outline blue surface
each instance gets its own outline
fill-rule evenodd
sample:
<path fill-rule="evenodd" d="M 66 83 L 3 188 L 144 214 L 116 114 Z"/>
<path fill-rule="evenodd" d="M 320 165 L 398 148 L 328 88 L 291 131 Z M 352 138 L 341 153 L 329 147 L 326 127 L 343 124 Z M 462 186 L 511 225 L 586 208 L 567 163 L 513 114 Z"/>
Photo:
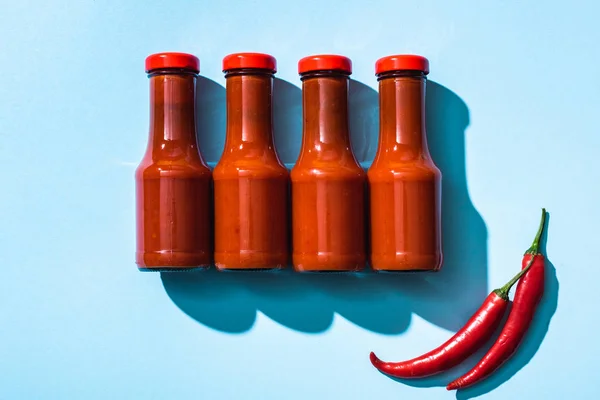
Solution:
<path fill-rule="evenodd" d="M 302 399 L 455 398 L 441 387 L 467 367 L 425 381 L 397 382 L 378 373 L 368 362 L 369 350 L 391 361 L 414 356 L 441 343 L 467 319 L 488 292 L 508 280 L 519 267 L 522 252 L 531 244 L 542 205 L 551 212 L 547 249 L 550 262 L 546 294 L 532 330 L 516 357 L 484 384 L 457 394 L 460 399 L 483 395 L 487 399 L 590 399 L 600 397 L 597 375 L 598 284 L 600 276 L 597 259 L 600 183 L 598 117 L 600 102 L 598 5 L 591 2 L 485 2 L 409 1 L 283 2 L 140 2 L 51 0 L 4 2 L 0 10 L 0 165 L 3 171 L 0 201 L 0 272 L 0 399 Z M 216 161 L 224 139 L 224 79 L 220 70 L 222 57 L 234 51 L 264 51 L 278 57 L 275 116 L 277 145 L 285 162 L 294 162 L 301 134 L 300 95 L 296 64 L 300 57 L 326 51 L 350 56 L 354 63 L 351 103 L 353 140 L 360 160 L 368 164 L 375 151 L 377 128 L 377 85 L 373 72 L 377 57 L 410 51 L 428 56 L 431 67 L 427 106 L 430 147 L 443 176 L 445 269 L 437 275 L 396 276 L 375 275 L 337 276 L 205 273 L 170 275 L 138 272 L 134 263 L 134 170 L 146 146 L 148 123 L 148 82 L 143 70 L 143 59 L 152 52 L 189 51 L 201 58 L 199 109 L 202 148 L 209 161 Z"/>

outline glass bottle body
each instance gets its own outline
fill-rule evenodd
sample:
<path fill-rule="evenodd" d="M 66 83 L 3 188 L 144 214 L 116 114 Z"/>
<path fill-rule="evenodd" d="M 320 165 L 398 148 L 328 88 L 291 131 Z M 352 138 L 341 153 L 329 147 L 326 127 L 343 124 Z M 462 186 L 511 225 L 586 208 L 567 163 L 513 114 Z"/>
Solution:
<path fill-rule="evenodd" d="M 418 71 L 396 71 L 379 75 L 380 115 L 380 132 L 378 149 L 373 163 L 368 172 L 370 194 L 371 250 L 370 260 L 373 269 L 379 271 L 434 271 L 439 269 L 442 261 L 441 238 L 441 174 L 431 158 L 427 145 L 425 126 L 425 75 Z"/>
<path fill-rule="evenodd" d="M 274 146 L 272 126 L 272 104 L 273 74 L 268 71 L 253 69 L 229 70 L 226 76 L 227 112 L 227 128 L 225 148 L 222 157 L 213 171 L 215 191 L 215 265 L 222 270 L 259 270 L 283 268 L 289 261 L 288 217 L 289 173 L 278 157 Z"/>
<path fill-rule="evenodd" d="M 366 175 L 352 153 L 349 136 L 347 103 L 348 89 L 348 75 L 334 71 L 303 73 L 303 142 L 298 160 L 291 172 L 292 186 L 293 263 L 296 271 L 307 272 L 337 272 L 363 270 L 366 261 L 365 246 L 365 219 L 364 215 Z"/>
<path fill-rule="evenodd" d="M 195 107 L 196 73 L 184 70 L 165 69 L 150 72 L 150 128 L 148 144 L 145 154 L 135 173 L 136 187 L 137 241 L 136 262 L 141 270 L 169 270 L 203 268 L 211 265 L 213 256 L 211 214 L 212 210 L 211 173 L 199 152 L 196 137 Z"/>

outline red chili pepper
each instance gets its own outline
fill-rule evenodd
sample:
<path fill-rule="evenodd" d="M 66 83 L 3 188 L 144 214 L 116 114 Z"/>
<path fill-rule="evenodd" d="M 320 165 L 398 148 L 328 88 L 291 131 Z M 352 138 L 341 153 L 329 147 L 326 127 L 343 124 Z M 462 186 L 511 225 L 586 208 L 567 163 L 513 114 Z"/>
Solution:
<path fill-rule="evenodd" d="M 544 269 L 545 259 L 539 249 L 541 237 L 544 229 L 546 213 L 545 209 L 542 209 L 542 217 L 539 229 L 532 245 L 525 253 L 522 262 L 524 275 L 517 287 L 512 307 L 505 325 L 496 341 L 483 358 L 468 372 L 448 385 L 447 390 L 465 388 L 481 381 L 490 375 L 496 370 L 515 353 L 530 325 L 536 309 L 544 290 Z"/>
<path fill-rule="evenodd" d="M 372 365 L 383 373 L 395 377 L 408 379 L 430 376 L 442 372 L 459 364 L 480 348 L 483 343 L 489 339 L 498 326 L 502 319 L 509 302 L 507 292 L 501 292 L 501 288 L 490 293 L 482 305 L 457 333 L 439 347 L 423 355 L 404 362 L 385 362 L 381 360 L 371 351 L 370 358 Z"/>
<path fill-rule="evenodd" d="M 504 286 L 491 292 L 482 305 L 473 315 L 462 329 L 439 347 L 419 357 L 403 362 L 383 362 L 371 351 L 370 358 L 373 365 L 380 371 L 394 377 L 409 379 L 430 376 L 442 372 L 459 364 L 475 352 L 490 338 L 497 328 L 503 317 L 509 302 L 508 294 L 513 285 L 532 267 L 530 263 Z M 539 231 L 534 242 L 539 244 L 539 237 L 541 237 L 541 231 Z M 543 229 L 543 219 L 540 229 Z"/>

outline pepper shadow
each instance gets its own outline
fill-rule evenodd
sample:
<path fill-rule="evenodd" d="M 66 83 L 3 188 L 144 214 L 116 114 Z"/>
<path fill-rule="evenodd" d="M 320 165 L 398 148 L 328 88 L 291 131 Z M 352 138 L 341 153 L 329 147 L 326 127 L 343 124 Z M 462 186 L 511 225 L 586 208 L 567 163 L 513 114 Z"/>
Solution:
<path fill-rule="evenodd" d="M 432 154 L 443 175 L 443 233 L 445 259 L 442 271 L 431 274 L 378 274 L 369 269 L 359 274 L 295 274 L 290 268 L 277 273 L 237 272 L 225 273 L 212 270 L 190 273 L 162 273 L 161 278 L 167 294 L 182 311 L 204 325 L 223 332 L 238 333 L 252 329 L 258 311 L 290 329 L 308 333 L 320 333 L 329 329 L 336 313 L 364 329 L 390 335 L 402 333 L 408 328 L 413 311 L 434 324 L 450 330 L 458 330 L 487 293 L 487 231 L 482 219 L 470 202 L 466 183 L 464 135 L 469 122 L 469 114 L 465 103 L 453 92 L 434 82 L 428 82 L 427 113 L 428 137 Z M 274 84 L 274 134 L 276 146 L 282 161 L 291 167 L 297 158 L 301 143 L 302 119 L 302 97 L 299 87 L 277 78 Z M 349 102 L 351 142 L 360 163 L 367 167 L 374 157 L 378 139 L 378 93 L 361 82 L 351 81 Z M 224 131 L 224 88 L 211 81 L 202 80 L 199 87 L 199 138 L 208 162 L 217 162 L 222 150 Z"/>

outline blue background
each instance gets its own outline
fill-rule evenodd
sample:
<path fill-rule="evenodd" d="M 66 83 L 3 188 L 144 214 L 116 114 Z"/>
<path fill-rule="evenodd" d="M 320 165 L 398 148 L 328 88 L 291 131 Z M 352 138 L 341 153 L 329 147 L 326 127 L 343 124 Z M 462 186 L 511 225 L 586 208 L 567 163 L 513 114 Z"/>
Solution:
<path fill-rule="evenodd" d="M 477 360 L 437 378 L 403 383 L 382 376 L 367 361 L 371 349 L 384 359 L 399 360 L 417 355 L 443 342 L 464 323 L 490 290 L 503 284 L 518 270 L 522 253 L 533 239 L 542 205 L 551 213 L 546 251 L 550 260 L 547 289 L 534 326 L 516 357 L 484 384 L 457 394 L 459 398 L 597 398 L 600 394 L 597 378 L 600 269 L 597 264 L 600 183 L 598 117 L 600 103 L 598 6 L 591 2 L 539 2 L 391 1 L 274 1 L 218 2 L 150 1 L 140 2 L 51 0 L 47 1 L 4 1 L 0 11 L 0 166 L 3 172 L 0 200 L 0 399 L 284 399 L 455 398 L 442 387 Z M 411 52 L 427 56 L 432 62 L 427 103 L 428 136 L 434 159 L 443 172 L 445 269 L 437 275 L 383 276 L 371 274 L 340 276 L 194 273 L 165 275 L 138 272 L 135 265 L 134 170 L 145 150 L 148 126 L 148 82 L 142 66 L 148 53 L 185 50 L 201 58 L 198 104 L 200 140 L 206 159 L 215 163 L 222 147 L 224 131 L 224 79 L 220 70 L 222 57 L 234 51 L 261 51 L 277 56 L 275 132 L 278 149 L 286 163 L 295 161 L 301 133 L 300 98 L 297 59 L 310 54 L 332 52 L 349 56 L 355 65 L 351 87 L 352 137 L 358 158 L 367 164 L 376 147 L 378 105 L 373 62 L 383 55 Z"/>

